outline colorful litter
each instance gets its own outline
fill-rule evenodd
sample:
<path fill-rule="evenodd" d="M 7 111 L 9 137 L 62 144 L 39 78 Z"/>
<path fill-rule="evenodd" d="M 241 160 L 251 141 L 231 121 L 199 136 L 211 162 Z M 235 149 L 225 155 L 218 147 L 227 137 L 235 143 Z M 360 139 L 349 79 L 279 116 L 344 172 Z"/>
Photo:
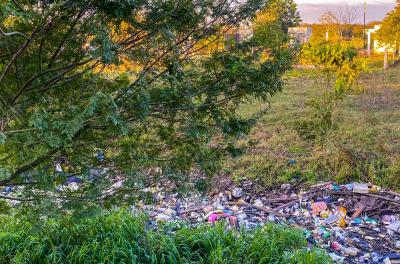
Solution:
<path fill-rule="evenodd" d="M 239 187 L 231 187 L 208 196 L 195 195 L 185 198 L 179 198 L 175 195 L 167 195 L 157 199 L 156 205 L 142 205 L 141 209 L 147 211 L 152 218 L 158 221 L 187 221 L 193 224 L 207 222 L 211 224 L 223 221 L 229 228 L 252 228 L 258 226 L 262 226 L 267 222 L 274 222 L 303 229 L 310 248 L 317 247 L 325 249 L 335 263 L 398 263 L 400 250 L 400 194 L 388 190 L 384 190 L 371 184 L 351 183 L 344 185 L 340 185 L 333 183 L 323 183 L 302 189 L 300 185 L 295 186 L 287 184 L 275 190 L 262 193 L 254 193 L 253 183 L 247 182 Z M 161 191 L 154 189 L 155 196 Z"/>

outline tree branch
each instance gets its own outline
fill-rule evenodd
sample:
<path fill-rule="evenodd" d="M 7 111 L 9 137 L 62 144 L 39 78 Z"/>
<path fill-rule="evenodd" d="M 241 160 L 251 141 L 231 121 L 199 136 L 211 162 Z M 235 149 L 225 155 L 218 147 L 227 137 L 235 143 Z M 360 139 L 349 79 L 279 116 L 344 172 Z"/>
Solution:
<path fill-rule="evenodd" d="M 18 35 L 23 37 L 27 39 L 29 39 L 31 38 L 26 35 L 20 32 L 15 31 L 13 32 L 7 32 L 9 33 L 4 32 L 0 27 L 0 34 L 7 37 L 7 36 L 11 36 Z"/>
<path fill-rule="evenodd" d="M 7 196 L 0 195 L 0 199 L 2 199 L 11 200 L 25 202 L 32 201 L 35 199 L 29 198 L 19 198 Z"/>
<path fill-rule="evenodd" d="M 24 8 L 15 0 L 12 0 L 12 2 L 21 10 L 19 11 L 25 12 Z"/>
<path fill-rule="evenodd" d="M 25 50 L 40 30 L 40 29 L 44 27 L 44 24 L 39 25 L 41 26 L 36 27 L 33 31 L 30 36 L 12 57 L 8 64 L 7 64 L 5 68 L 0 76 L 0 84 L 2 83 L 8 73 L 11 68 L 11 67 L 18 58 Z"/>
<path fill-rule="evenodd" d="M 50 151 L 45 155 L 38 158 L 30 163 L 23 166 L 18 169 L 8 178 L 0 181 L 0 186 L 4 186 L 9 184 L 12 180 L 16 178 L 21 174 L 35 167 L 45 161 L 59 150 L 59 148 L 57 148 Z"/>
<path fill-rule="evenodd" d="M 10 102 L 10 105 L 14 105 L 17 100 L 22 94 L 25 90 L 31 90 L 34 88 L 38 87 L 38 85 L 34 87 L 30 87 L 30 83 L 31 84 L 38 78 L 44 75 L 49 73 L 61 71 L 63 70 L 63 72 L 59 74 L 55 77 L 41 84 L 42 85 L 47 83 L 51 83 L 56 79 L 62 76 L 75 68 L 83 65 L 90 62 L 90 61 L 94 59 L 90 59 L 74 64 L 73 64 L 63 67 L 55 69 L 50 69 L 40 73 L 28 80 L 26 84 L 21 88 Z"/>
<path fill-rule="evenodd" d="M 53 64 L 56 59 L 60 53 L 62 48 L 70 35 L 77 24 L 79 20 L 82 16 L 87 7 L 85 7 L 78 13 L 76 18 L 73 22 L 68 31 L 63 38 L 61 42 L 52 56 L 49 63 L 48 62 L 47 68 L 50 68 Z"/>

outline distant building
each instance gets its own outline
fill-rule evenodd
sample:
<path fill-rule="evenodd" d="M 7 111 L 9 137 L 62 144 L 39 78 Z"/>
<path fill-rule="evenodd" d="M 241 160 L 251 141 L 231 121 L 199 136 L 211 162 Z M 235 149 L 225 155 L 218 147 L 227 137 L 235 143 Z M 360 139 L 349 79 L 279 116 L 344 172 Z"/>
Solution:
<path fill-rule="evenodd" d="M 372 39 L 372 34 L 376 33 L 381 27 L 381 25 L 375 25 L 374 28 L 370 29 L 366 29 L 367 38 L 368 46 L 368 53 L 370 54 L 372 48 L 375 53 L 384 53 L 386 48 L 389 52 L 393 52 L 393 48 L 387 46 L 382 43 L 379 43 L 379 41 L 375 39 Z"/>
<path fill-rule="evenodd" d="M 239 43 L 245 40 L 247 40 L 253 37 L 253 31 L 251 26 L 246 23 L 242 23 L 239 27 L 229 30 L 224 36 L 225 41 L 228 41 L 233 40 L 237 43 Z"/>
<path fill-rule="evenodd" d="M 294 42 L 301 44 L 303 44 L 309 42 L 310 39 L 312 34 L 312 27 L 308 26 L 309 27 L 289 27 L 288 32 Z"/>

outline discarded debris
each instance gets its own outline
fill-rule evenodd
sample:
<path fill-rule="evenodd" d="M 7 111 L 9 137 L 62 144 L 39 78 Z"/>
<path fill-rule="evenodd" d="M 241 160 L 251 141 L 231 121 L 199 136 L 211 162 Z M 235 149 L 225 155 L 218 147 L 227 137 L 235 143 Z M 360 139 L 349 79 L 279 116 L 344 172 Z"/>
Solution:
<path fill-rule="evenodd" d="M 395 232 L 400 233 L 400 221 L 398 220 L 396 221 L 395 221 L 391 223 L 387 226 L 387 229 Z"/>
<path fill-rule="evenodd" d="M 353 186 L 353 192 L 356 193 L 369 193 L 369 191 L 368 184 L 363 184 L 355 183 Z"/>
<path fill-rule="evenodd" d="M 400 194 L 392 191 L 382 189 L 371 184 L 355 183 L 340 185 L 330 182 L 311 186 L 307 191 L 301 190 L 301 184 L 291 184 L 279 186 L 276 190 L 263 193 L 253 193 L 252 182 L 246 182 L 241 186 L 230 187 L 210 196 L 192 195 L 186 198 L 179 198 L 175 195 L 165 195 L 156 205 L 142 206 L 142 210 L 146 210 L 155 221 L 172 221 L 181 220 L 188 221 L 192 224 L 207 222 L 211 224 L 222 221 L 232 228 L 251 228 L 263 225 L 267 222 L 274 222 L 292 226 L 303 229 L 310 247 L 320 247 L 326 249 L 334 262 L 353 263 L 396 263 L 400 247 Z"/>
<path fill-rule="evenodd" d="M 284 214 L 277 212 L 271 209 L 266 208 L 258 206 L 254 204 L 250 204 L 243 201 L 239 202 L 227 202 L 226 205 L 234 205 L 248 207 L 257 209 L 257 210 L 271 214 L 282 217 L 285 216 Z"/>
<path fill-rule="evenodd" d="M 242 189 L 240 188 L 236 188 L 232 190 L 232 196 L 235 198 L 240 198 L 242 195 Z"/>

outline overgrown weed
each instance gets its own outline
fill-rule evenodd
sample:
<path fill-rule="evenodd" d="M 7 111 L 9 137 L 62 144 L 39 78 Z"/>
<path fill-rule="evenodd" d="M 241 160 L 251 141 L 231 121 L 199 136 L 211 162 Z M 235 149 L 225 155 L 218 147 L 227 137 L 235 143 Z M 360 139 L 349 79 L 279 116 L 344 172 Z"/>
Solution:
<path fill-rule="evenodd" d="M 369 73 L 364 73 L 358 81 L 355 90 L 350 92 L 343 100 L 339 102 L 332 113 L 333 125 L 323 131 L 316 131 L 322 127 L 315 118 L 315 113 L 307 108 L 307 104 L 312 98 L 316 98 L 320 93 L 323 83 L 318 78 L 318 74 L 309 70 L 296 70 L 288 75 L 287 85 L 282 92 L 271 99 L 269 111 L 262 117 L 248 139 L 252 144 L 248 149 L 245 155 L 235 159 L 228 160 L 225 165 L 225 170 L 233 176 L 235 180 L 252 179 L 259 183 L 261 188 L 265 188 L 290 181 L 296 181 L 300 178 L 312 182 L 324 180 L 334 180 L 340 182 L 349 182 L 354 181 L 371 182 L 385 187 L 400 190 L 400 183 L 398 179 L 400 168 L 400 68 L 396 67 L 385 71 L 375 68 Z M 250 115 L 253 109 L 257 109 L 264 103 L 257 101 L 242 106 L 242 114 Z M 310 120 L 309 124 L 299 120 Z"/>
<path fill-rule="evenodd" d="M 172 263 L 208 263 L 212 264 L 221 263 L 310 263 L 330 263 L 329 257 L 323 252 L 316 249 L 309 252 L 306 248 L 306 241 L 302 231 L 274 224 L 268 224 L 262 228 L 238 231 L 234 230 L 227 230 L 223 224 L 218 224 L 214 227 L 207 225 L 193 227 L 177 224 L 166 224 L 156 228 L 147 226 L 146 217 L 134 217 L 127 211 L 123 210 L 104 213 L 90 217 L 77 219 L 72 217 L 65 217 L 48 219 L 36 224 L 10 216 L 2 216 L 0 223 L 0 263 Z"/>

